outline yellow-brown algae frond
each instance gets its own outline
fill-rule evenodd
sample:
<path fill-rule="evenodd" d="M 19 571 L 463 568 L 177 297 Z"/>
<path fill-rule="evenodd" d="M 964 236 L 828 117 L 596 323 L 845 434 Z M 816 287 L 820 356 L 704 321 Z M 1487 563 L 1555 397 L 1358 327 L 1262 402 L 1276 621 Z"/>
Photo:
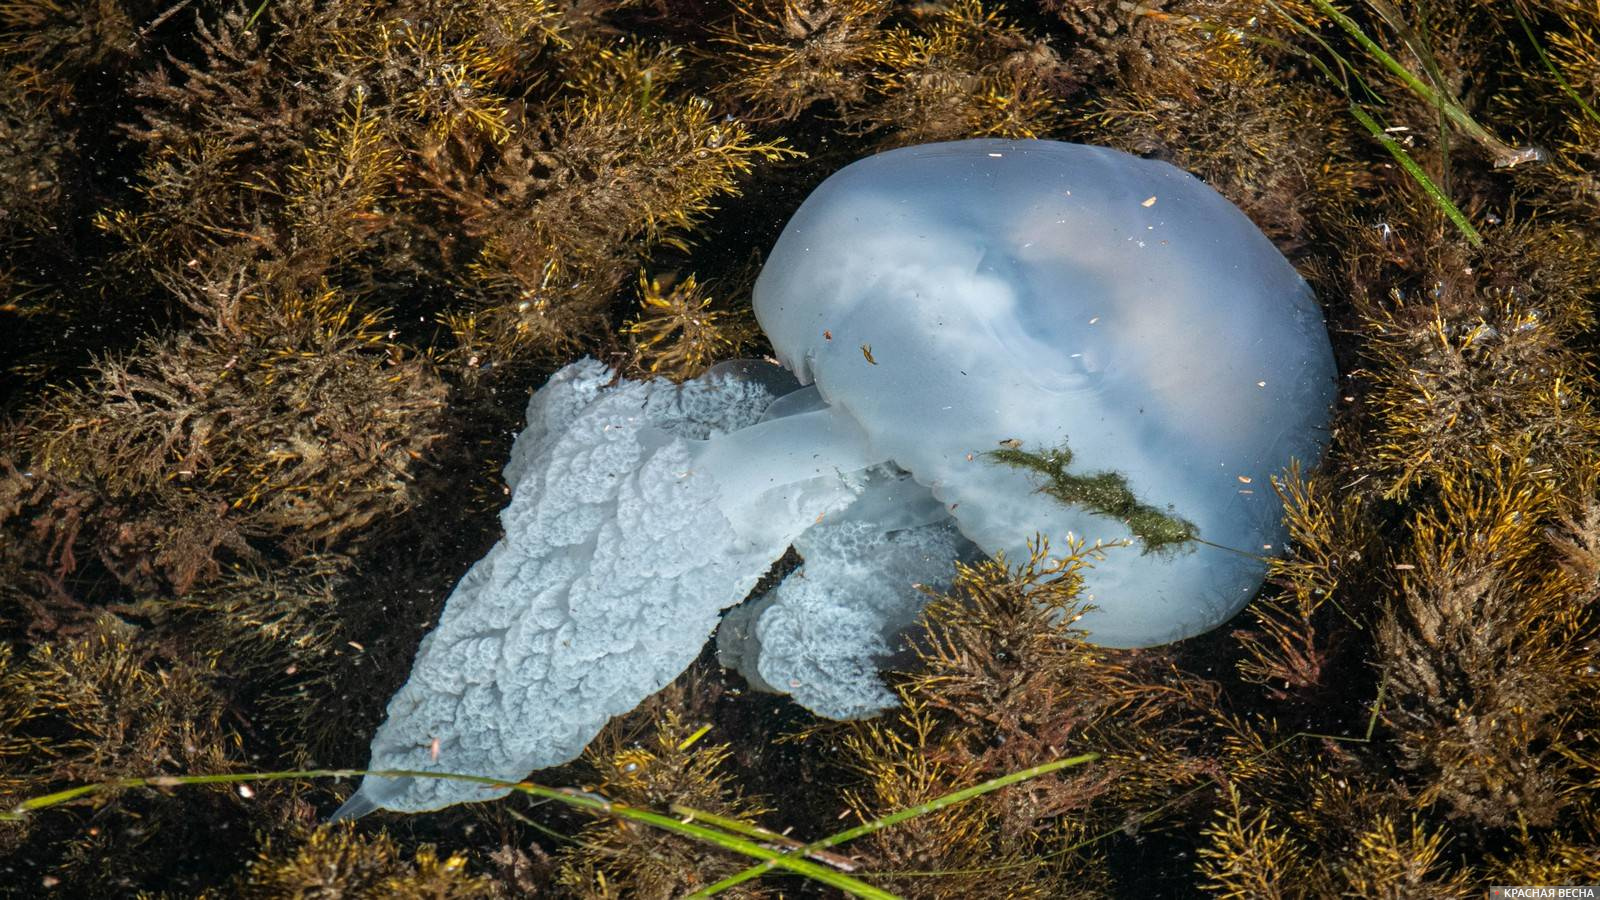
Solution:
<path fill-rule="evenodd" d="M 904 707 L 886 719 L 858 724 L 847 745 L 866 784 L 848 795 L 857 814 L 866 817 L 924 801 L 982 779 L 1002 775 L 1090 746 L 1106 755 L 1090 767 L 1037 779 L 971 803 L 961 814 L 928 816 L 905 824 L 906 831 L 872 835 L 874 850 L 889 867 L 947 870 L 951 876 L 935 882 L 939 896 L 990 896 L 989 891 L 1037 891 L 1052 897 L 1073 879 L 1100 877 L 1098 863 L 1082 855 L 1046 856 L 1047 848 L 1143 821 L 1150 808 L 1202 777 L 1205 766 L 1186 749 L 1215 699 L 1213 686 L 1178 671 L 1161 652 L 1108 650 L 1085 643 L 1073 624 L 1080 611 L 1081 568 L 1093 563 L 1093 551 L 1075 543 L 1058 559 L 1040 541 L 1027 562 L 1014 567 L 1003 559 L 960 567 L 953 587 L 926 607 L 922 634 L 914 640 L 918 664 L 896 678 Z M 998 885 L 981 876 L 991 864 L 1017 874 Z"/>
<path fill-rule="evenodd" d="M 1480 254 L 1446 244 L 1411 264 L 1419 271 L 1403 280 L 1392 272 L 1378 276 L 1378 284 L 1393 284 L 1386 298 L 1359 289 L 1356 297 L 1372 365 L 1360 373 L 1372 385 L 1368 401 L 1378 414 L 1372 460 L 1389 496 L 1402 498 L 1460 459 L 1488 462 L 1486 455 L 1525 440 L 1538 465 L 1568 474 L 1600 445 L 1600 423 L 1588 398 L 1596 385 L 1587 365 L 1569 341 L 1593 321 L 1590 298 L 1595 270 L 1592 241 L 1560 226 L 1525 225 L 1496 231 Z M 1357 259 L 1357 270 L 1369 265 Z"/>
<path fill-rule="evenodd" d="M 1330 632 L 1343 623 L 1357 623 L 1353 612 L 1339 605 L 1361 599 L 1346 582 L 1370 588 L 1362 573 L 1377 540 L 1361 494 L 1348 492 L 1340 495 L 1330 475 L 1322 473 L 1308 478 L 1296 465 L 1282 476 L 1273 478 L 1272 487 L 1283 501 L 1285 522 L 1289 529 L 1289 553 L 1269 561 L 1269 582 L 1276 588 L 1247 607 L 1257 626 L 1232 632 L 1247 654 L 1237 665 L 1242 679 L 1263 685 L 1275 697 L 1322 686 L 1325 669 L 1331 662 Z M 1334 613 L 1324 612 L 1330 603 L 1339 609 Z"/>
<path fill-rule="evenodd" d="M 214 247 L 229 243 L 240 236 L 240 210 L 237 203 L 237 184 L 246 176 L 248 162 L 243 147 L 221 138 L 203 134 L 192 141 L 161 148 L 146 156 L 137 191 L 141 202 L 137 208 L 113 207 L 98 212 L 93 220 L 96 227 L 125 242 L 124 261 L 146 269 L 159 270 L 177 260 L 189 260 Z M 250 233 L 263 240 L 255 228 Z"/>
<path fill-rule="evenodd" d="M 290 40 L 267 45 L 260 31 L 246 28 L 246 12 L 236 7 L 216 19 L 195 16 L 192 27 L 199 52 L 196 59 L 168 58 L 140 75 L 128 92 L 140 102 L 141 124 L 126 126 L 129 134 L 153 152 L 208 138 L 254 153 L 274 163 L 294 158 L 302 147 L 309 119 L 320 121 L 327 104 L 339 110 L 349 97 L 349 88 L 313 97 L 304 79 L 314 56 L 337 53 L 328 44 L 338 42 L 336 16 L 313 18 L 303 4 L 285 4 L 279 9 L 288 19 Z"/>
<path fill-rule="evenodd" d="M 642 720 L 645 730 L 640 741 L 623 739 L 630 730 L 628 721 L 606 729 L 585 755 L 584 762 L 594 773 L 599 790 L 617 800 L 660 809 L 676 804 L 707 812 L 752 821 L 767 810 L 762 802 L 745 797 L 726 767 L 731 747 L 714 739 L 697 721 L 685 718 L 683 708 L 688 702 L 681 687 L 648 702 L 645 709 L 631 716 L 636 723 Z M 686 676 L 683 686 L 694 687 L 695 675 Z"/>
<path fill-rule="evenodd" d="M 425 125 L 432 137 L 441 141 L 456 136 L 480 136 L 496 144 L 509 137 L 507 105 L 493 92 L 494 76 L 502 67 L 501 59 L 470 41 L 447 43 L 443 35 L 436 31 L 402 28 L 385 34 L 392 42 L 381 49 L 383 56 L 402 59 L 416 68 L 410 87 L 397 97 L 397 106 Z"/>
<path fill-rule="evenodd" d="M 1393 816 L 1380 816 L 1358 835 L 1354 856 L 1340 872 L 1347 884 L 1346 895 L 1377 897 L 1425 897 L 1443 900 L 1467 900 L 1481 896 L 1481 876 L 1465 867 L 1456 867 L 1447 853 L 1448 833 L 1442 829 L 1431 829 L 1414 814 L 1405 826 L 1399 826 Z"/>
<path fill-rule="evenodd" d="M 740 180 L 758 164 L 796 155 L 781 142 L 757 139 L 741 121 L 714 116 L 708 103 L 697 98 L 673 99 L 663 80 L 676 70 L 662 56 L 621 50 L 595 57 L 578 82 L 584 92 L 554 104 L 533 120 L 521 123 L 486 175 L 449 198 L 463 208 L 470 233 L 481 239 L 481 249 L 468 273 L 482 296 L 475 310 L 454 312 L 451 328 L 477 342 L 471 355 L 497 362 L 547 353 L 565 337 L 582 337 L 599 329 L 616 292 L 654 246 L 687 249 L 689 235 L 716 207 L 716 198 L 738 193 Z"/>
<path fill-rule="evenodd" d="M 1600 844 L 1600 813 L 1591 790 L 1576 805 L 1571 824 L 1556 830 L 1534 831 L 1524 827 L 1517 828 L 1513 846 L 1506 854 L 1492 857 L 1485 867 L 1494 883 L 1539 885 L 1582 884 L 1600 884 L 1600 854 L 1594 851 Z"/>
<path fill-rule="evenodd" d="M 891 26 L 893 5 L 877 0 L 765 0 L 737 5 L 733 19 L 719 34 L 718 41 L 729 46 L 727 58 L 737 64 L 725 89 L 752 106 L 758 116 L 792 119 L 817 105 L 855 130 L 880 135 L 880 142 L 896 146 L 966 137 L 1043 137 L 1060 124 L 1059 100 L 1068 72 L 1048 43 L 1034 37 L 973 0 L 934 7 L 908 24 Z"/>
<path fill-rule="evenodd" d="M 1381 757 L 1381 746 L 1353 736 L 1348 741 L 1302 733 L 1287 736 L 1273 721 L 1223 717 L 1218 719 L 1225 736 L 1220 802 L 1206 831 L 1210 845 L 1200 849 L 1199 870 L 1213 890 L 1230 897 L 1281 896 L 1337 896 L 1366 891 L 1369 896 L 1467 897 L 1466 888 L 1482 882 L 1482 876 L 1450 850 L 1455 833 L 1420 814 L 1408 789 L 1375 764 Z"/>
<path fill-rule="evenodd" d="M 27 773 L 33 789 L 68 781 L 85 783 L 164 772 L 221 771 L 231 767 L 238 738 L 222 726 L 222 699 L 211 684 L 217 660 L 163 659 L 151 649 L 136 646 L 136 630 L 108 617 L 98 620 L 88 635 L 59 644 L 43 643 L 7 672 L 6 719 L 13 724 L 15 739 L 47 748 L 48 768 Z"/>
<path fill-rule="evenodd" d="M 714 308 L 715 298 L 708 296 L 692 274 L 677 282 L 671 278 L 650 277 L 641 271 L 639 279 L 641 314 L 622 329 L 633 341 L 636 364 L 651 376 L 662 376 L 681 382 L 702 374 L 712 363 L 736 355 L 738 348 L 753 338 L 757 330 L 748 316 Z"/>
<path fill-rule="evenodd" d="M 326 34 L 324 46 L 302 47 L 314 72 L 345 70 L 360 74 L 361 80 L 350 86 L 357 97 L 366 90 L 398 119 L 415 123 L 428 138 L 436 142 L 485 140 L 494 145 L 509 136 L 510 95 L 526 87 L 531 69 L 536 73 L 537 57 L 546 45 L 564 45 L 558 11 L 541 0 L 514 0 L 504 3 L 467 2 L 434 3 L 428 10 L 361 5 L 337 6 L 313 18 Z"/>
<path fill-rule="evenodd" d="M 458 853 L 441 858 L 433 845 L 421 845 L 410 860 L 387 833 L 365 834 L 346 824 L 318 827 L 289 849 L 278 847 L 270 837 L 263 841 L 257 857 L 231 887 L 229 896 L 250 900 L 273 900 L 285 897 L 382 897 L 400 900 L 466 900 L 499 896 L 495 883 L 487 877 L 470 873 L 466 856 Z"/>
<path fill-rule="evenodd" d="M 230 675 L 251 682 L 252 726 L 283 740 L 311 758 L 322 758 L 347 740 L 347 718 L 327 713 L 328 701 L 340 695 L 341 657 L 348 655 L 351 628 L 341 616 L 340 597 L 353 593 L 348 574 L 354 562 L 345 557 L 311 553 L 285 566 L 242 564 L 228 566 L 219 577 L 183 595 L 162 601 L 162 606 L 182 628 L 185 642 L 226 659 Z"/>
<path fill-rule="evenodd" d="M 331 255 L 322 264 L 330 265 L 363 249 L 370 235 L 388 223 L 379 202 L 393 193 L 393 180 L 400 168 L 399 155 L 385 134 L 378 117 L 357 102 L 333 128 L 320 130 L 312 137 L 301 164 L 291 167 L 285 191 L 287 214 L 298 239 L 315 248 L 326 248 Z"/>
<path fill-rule="evenodd" d="M 1507 29 L 1530 39 L 1537 62 L 1528 59 L 1528 83 L 1520 83 L 1496 97 L 1509 118 L 1527 123 L 1530 139 L 1549 145 L 1551 152 L 1545 165 L 1516 168 L 1516 181 L 1528 189 L 1524 198 L 1530 204 L 1582 220 L 1600 215 L 1600 97 L 1600 11 L 1580 4 L 1561 3 L 1548 10 L 1529 11 Z"/>
<path fill-rule="evenodd" d="M 569 54 L 571 58 L 564 72 L 564 87 L 581 97 L 598 98 L 617 93 L 628 94 L 644 105 L 660 100 L 663 92 L 681 80 L 685 70 L 684 55 L 679 48 L 669 44 L 653 45 L 640 42 L 586 41 L 576 45 Z"/>
<path fill-rule="evenodd" d="M 818 103 L 831 103 L 835 115 L 850 112 L 867 100 L 868 76 L 880 53 L 885 34 L 882 27 L 894 8 L 890 0 L 735 0 L 733 19 L 717 34 L 717 42 L 728 47 L 724 59 L 731 69 L 723 89 L 752 106 L 757 115 L 791 120 Z"/>
<path fill-rule="evenodd" d="M 25 798 L 36 785 L 28 769 L 28 759 L 45 753 L 49 743 L 43 735 L 30 735 L 31 727 L 47 715 L 48 704 L 41 695 L 45 687 L 29 678 L 33 673 L 21 668 L 27 664 L 17 661 L 12 645 L 0 643 L 0 684 L 5 687 L 4 697 L 0 701 L 0 756 L 0 802 L 10 807 L 18 800 Z"/>
<path fill-rule="evenodd" d="M 599 306 L 600 300 L 562 298 L 573 302 L 563 303 L 552 299 L 549 293 L 541 292 L 514 302 L 486 302 L 482 308 L 443 312 L 439 320 L 452 334 L 453 346 L 446 358 L 457 366 L 462 376 L 472 382 L 487 373 L 504 373 L 508 363 L 526 360 L 542 362 L 567 357 L 603 324 L 599 312 L 574 307 Z"/>
<path fill-rule="evenodd" d="M 1054 84 L 1062 65 L 1051 48 L 984 7 L 980 0 L 958 0 L 915 27 L 892 29 L 876 52 L 875 100 L 869 109 L 846 120 L 863 131 L 887 129 L 886 142 L 899 146 L 969 137 L 1035 138 L 1050 135 L 1061 122 Z"/>
<path fill-rule="evenodd" d="M 591 789 L 610 799 L 687 818 L 698 812 L 736 821 L 752 829 L 768 809 L 758 800 L 745 796 L 729 768 L 730 749 L 682 714 L 693 701 L 698 678 L 693 671 L 629 715 L 612 722 L 584 754 L 584 765 L 596 777 Z M 736 872 L 742 865 L 719 849 L 658 830 L 602 820 L 586 825 L 580 842 L 561 854 L 559 880 L 563 886 L 582 895 L 674 899 Z M 749 898 L 770 896 L 759 882 L 750 882 L 729 896 Z M 636 741 L 628 737 L 642 726 L 643 732 Z"/>
<path fill-rule="evenodd" d="M 1288 823 L 1279 821 L 1269 808 L 1257 809 L 1246 806 L 1235 788 L 1228 793 L 1227 804 L 1218 810 L 1215 821 L 1202 833 L 1210 838 L 1210 845 L 1201 847 L 1199 869 L 1208 889 L 1229 900 L 1253 900 L 1257 898 L 1280 898 L 1290 896 L 1286 889 L 1290 884 L 1304 884 L 1306 847 L 1294 837 Z"/>
<path fill-rule="evenodd" d="M 1319 856 L 1329 847 L 1347 848 L 1373 815 L 1412 809 L 1402 786 L 1390 780 L 1382 769 L 1374 770 L 1371 748 L 1358 737 L 1343 741 L 1289 732 L 1275 720 L 1261 715 L 1238 716 L 1216 711 L 1214 721 L 1222 740 L 1215 762 L 1221 769 L 1219 780 L 1226 791 L 1238 791 L 1238 804 L 1225 794 L 1216 816 L 1250 815 L 1250 811 L 1267 811 L 1272 821 L 1294 823 L 1294 838 L 1310 852 Z"/>
<path fill-rule="evenodd" d="M 0 650 L 0 769 L 0 807 L 9 808 L 24 799 L 68 787 L 120 779 L 237 770 L 243 760 L 239 735 L 225 717 L 230 699 L 222 693 L 218 659 L 156 650 L 139 630 L 107 616 L 93 622 L 85 633 L 35 645 L 25 658 Z M 149 883 L 208 843 L 205 831 L 228 817 L 234 801 L 223 791 L 190 795 L 129 791 L 96 794 L 97 808 L 87 815 L 59 811 L 0 826 L 0 845 L 29 861 L 25 871 L 44 872 L 72 896 L 95 896 L 110 883 Z"/>
<path fill-rule="evenodd" d="M 62 478 L 83 480 L 108 499 L 139 499 L 158 539 L 141 528 L 127 529 L 118 540 L 135 542 L 181 594 L 198 579 L 216 576 L 219 547 L 248 555 L 244 537 L 276 537 L 303 546 L 332 543 L 379 517 L 395 514 L 409 503 L 413 473 L 439 435 L 446 388 L 427 361 L 408 357 L 392 340 L 379 314 L 358 309 L 351 300 L 326 286 L 312 293 L 266 297 L 221 292 L 215 295 L 217 323 L 200 331 L 147 341 L 133 354 L 101 361 L 89 386 L 61 390 L 38 405 L 23 444 L 35 465 Z"/>
<path fill-rule="evenodd" d="M 994 794 L 958 806 L 923 815 L 863 838 L 855 848 L 872 868 L 883 872 L 874 883 L 903 896 L 939 898 L 1039 898 L 1067 896 L 1069 883 L 1091 896 L 1099 873 L 1074 854 L 1068 861 L 1046 859 L 1040 849 L 1059 838 L 1063 844 L 1078 835 L 1070 830 L 1062 833 L 1047 823 L 1028 828 L 1021 822 L 1007 823 Z M 901 692 L 905 705 L 888 723 L 870 721 L 857 724 L 843 741 L 852 767 L 864 785 L 844 791 L 850 814 L 863 821 L 927 802 L 981 780 L 985 776 L 971 759 L 951 754 L 945 746 L 941 724 L 913 693 Z M 933 872 L 932 877 L 896 876 L 896 871 Z"/>
<path fill-rule="evenodd" d="M 70 137 L 63 141 L 60 127 L 45 100 L 28 94 L 15 83 L 0 84 L 0 145 L 8 148 L 4 159 L 0 161 L 0 187 L 7 199 L 6 208 L 0 214 L 0 243 L 4 247 L 11 241 L 48 230 L 61 212 L 65 193 L 63 181 L 70 175 L 70 162 L 77 147 Z"/>
<path fill-rule="evenodd" d="M 1404 766 L 1419 778 L 1419 803 L 1440 803 L 1451 815 L 1496 828 L 1519 822 L 1541 827 L 1555 823 L 1578 797 L 1569 789 L 1585 752 L 1594 752 L 1584 730 L 1571 733 L 1573 723 L 1594 718 L 1600 683 L 1591 655 L 1597 631 L 1593 608 L 1594 582 L 1573 577 L 1589 570 L 1596 539 L 1580 523 L 1591 521 L 1595 478 L 1585 480 L 1578 514 L 1562 516 L 1566 504 L 1549 472 L 1531 466 L 1526 441 L 1489 460 L 1488 466 L 1446 473 L 1438 482 L 1437 496 L 1412 515 L 1410 543 L 1397 560 L 1399 598 L 1376 632 L 1380 663 L 1395 700 L 1384 716 L 1397 735 Z M 1551 532 L 1563 519 L 1578 526 L 1575 532 L 1552 542 Z"/>
<path fill-rule="evenodd" d="M 947 712 L 959 725 L 960 741 L 988 777 L 1032 765 L 1068 746 L 1092 746 L 1107 756 L 1091 770 L 1031 783 L 1030 815 L 1045 818 L 1082 809 L 1112 782 L 1120 799 L 1134 801 L 1193 779 L 1197 772 L 1182 747 L 1215 687 L 1178 671 L 1159 651 L 1116 651 L 1089 645 L 1072 625 L 1082 608 L 1078 595 L 1081 568 L 1093 562 L 1093 551 L 1075 545 L 1060 559 L 1051 560 L 1042 544 L 1029 562 L 1012 569 L 1003 559 L 960 568 L 952 591 L 931 601 L 924 614 L 924 633 L 917 643 L 920 667 L 906 676 L 906 689 L 929 706 Z"/>
<path fill-rule="evenodd" d="M 111 0 L 71 3 L 48 0 L 13 0 L 0 6 L 0 64 L 8 69 L 6 75 L 39 89 L 76 93 L 76 82 L 90 73 L 114 71 L 137 53 L 139 42 L 127 5 Z M 32 71 L 34 78 L 21 78 Z"/>
<path fill-rule="evenodd" d="M 535 57 L 548 47 L 564 48 L 568 45 L 565 36 L 565 14 L 552 0 L 461 0 L 443 4 L 441 9 L 436 8 L 442 32 L 451 40 L 470 48 L 471 67 L 478 74 L 496 83 L 523 78 L 532 66 Z"/>

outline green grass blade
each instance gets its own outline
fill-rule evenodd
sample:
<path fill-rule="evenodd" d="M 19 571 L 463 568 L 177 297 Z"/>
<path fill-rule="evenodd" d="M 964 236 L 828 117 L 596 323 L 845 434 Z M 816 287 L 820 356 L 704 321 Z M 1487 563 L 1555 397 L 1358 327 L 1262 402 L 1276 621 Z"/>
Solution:
<path fill-rule="evenodd" d="M 246 31 L 252 27 L 263 13 L 267 6 L 270 0 L 262 0 L 247 20 L 245 24 Z"/>
<path fill-rule="evenodd" d="M 1363 31 L 1358 24 L 1327 0 L 1309 0 L 1312 4 L 1350 36 L 1363 51 L 1376 60 L 1421 99 L 1437 108 L 1459 128 L 1488 151 L 1496 168 L 1505 168 L 1544 159 L 1542 152 L 1534 148 L 1514 148 L 1501 141 L 1476 122 L 1455 99 L 1439 91 L 1413 73 Z"/>
<path fill-rule="evenodd" d="M 923 804 L 907 808 L 794 849 L 783 855 L 801 856 L 823 850 L 887 828 L 904 821 L 934 812 L 999 789 L 1066 768 L 1085 764 L 1101 758 L 1099 753 L 1086 753 L 1012 773 L 945 795 Z M 748 868 L 690 895 L 689 900 L 711 897 L 720 892 L 769 872 L 776 863 L 769 861 Z"/>
<path fill-rule="evenodd" d="M 1524 33 L 1540 59 L 1566 95 L 1592 120 L 1600 123 L 1600 114 L 1584 100 L 1571 85 L 1548 55 L 1534 33 L 1528 21 L 1518 5 L 1513 3 L 1511 7 Z"/>
<path fill-rule="evenodd" d="M 1456 226 L 1474 247 L 1483 247 L 1483 240 L 1481 236 L 1462 212 L 1393 137 L 1386 133 L 1377 121 L 1356 103 L 1350 105 L 1351 114 L 1388 150 L 1403 170 L 1413 178 L 1430 198 Z"/>
<path fill-rule="evenodd" d="M 765 847 L 732 834 L 585 793 L 468 774 L 397 770 L 320 769 L 197 775 L 161 776 L 121 779 L 70 788 L 29 799 L 0 813 L 0 821 L 17 821 L 30 814 L 98 794 L 137 788 L 164 788 L 189 785 L 214 785 L 266 781 L 356 777 L 360 776 L 434 778 L 468 782 L 514 790 L 598 814 L 634 821 L 763 861 L 763 872 L 777 867 L 867 900 L 899 900 L 895 895 L 800 856 Z"/>

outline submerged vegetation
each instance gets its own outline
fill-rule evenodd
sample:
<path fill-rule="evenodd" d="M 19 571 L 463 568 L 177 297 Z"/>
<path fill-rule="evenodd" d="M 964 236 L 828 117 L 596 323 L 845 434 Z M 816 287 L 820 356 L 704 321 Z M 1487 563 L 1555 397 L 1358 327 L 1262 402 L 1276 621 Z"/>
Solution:
<path fill-rule="evenodd" d="M 1125 524 L 1146 552 L 1170 550 L 1199 536 L 1197 527 L 1169 510 L 1165 511 L 1141 501 L 1128 485 L 1126 477 L 1116 472 L 1075 473 L 1067 471 L 1073 460 L 1073 452 L 1064 444 L 1035 453 L 1012 445 L 988 452 L 989 457 L 997 462 L 1045 476 L 1039 490 L 1064 504 L 1081 506 L 1099 515 L 1110 517 Z"/>
<path fill-rule="evenodd" d="M 1111 145 L 1188 168 L 1240 206 L 1308 276 L 1325 308 L 1343 375 L 1327 461 L 1277 478 L 1293 540 L 1265 591 L 1227 630 L 1153 651 L 1097 649 L 1073 631 L 1080 547 L 963 568 L 949 594 L 933 598 L 895 687 L 904 706 L 868 723 L 820 723 L 705 666 L 609 729 L 580 763 L 539 776 L 585 795 L 671 816 L 689 808 L 784 850 L 783 832 L 820 836 L 1078 753 L 1102 756 L 869 832 L 808 860 L 901 896 L 1479 896 L 1485 885 L 1600 883 L 1600 434 L 1595 363 L 1600 267 L 1600 11 L 1559 1 L 1238 0 L 949 0 L 320 0 L 13 0 L 0 9 L 0 808 L 79 783 L 154 777 L 158 790 L 118 790 L 0 824 L 0 894 L 23 896 L 677 897 L 729 880 L 727 896 L 804 896 L 824 890 L 790 875 L 740 879 L 746 858 L 636 822 L 599 819 L 521 794 L 494 805 L 320 827 L 348 785 L 284 779 L 172 789 L 165 776 L 331 766 L 356 760 L 451 584 L 494 536 L 502 464 L 526 395 L 560 364 L 590 353 L 634 374 L 682 380 L 761 346 L 746 296 L 761 255 L 809 188 L 850 160 L 890 146 L 974 136 L 1041 137 Z M 1149 546 L 1186 539 L 1185 524 L 1108 483 L 1065 482 L 1067 459 L 1018 452 L 1009 460 L 1151 523 Z"/>

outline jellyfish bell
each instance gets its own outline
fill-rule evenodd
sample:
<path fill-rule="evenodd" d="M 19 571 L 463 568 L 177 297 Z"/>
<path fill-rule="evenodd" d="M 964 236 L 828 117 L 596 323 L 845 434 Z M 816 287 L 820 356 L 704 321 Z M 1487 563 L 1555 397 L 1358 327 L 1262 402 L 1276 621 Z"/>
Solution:
<path fill-rule="evenodd" d="M 1281 505 L 1268 480 L 1295 459 L 1309 463 L 1320 457 L 1336 380 L 1331 350 L 1319 310 L 1305 281 L 1240 211 L 1201 181 L 1172 166 L 1103 148 L 1046 141 L 971 140 L 893 150 L 849 165 L 818 187 L 791 219 L 765 263 L 753 296 L 756 316 L 783 363 L 861 425 L 874 456 L 893 461 L 947 503 L 963 534 L 986 551 L 1026 559 L 1026 542 L 1038 533 L 1139 548 L 1108 555 L 1086 575 L 1085 590 L 1097 608 L 1079 622 L 1095 642 L 1117 647 L 1159 644 L 1200 633 L 1230 618 L 1256 592 L 1266 571 L 1264 557 L 1284 545 Z M 1140 503 L 1195 524 L 1200 539 L 1154 553 L 1115 513 L 1041 493 L 1036 471 L 995 463 L 1002 443 L 1036 456 L 1067 449 L 1075 474 L 1116 473 Z"/>

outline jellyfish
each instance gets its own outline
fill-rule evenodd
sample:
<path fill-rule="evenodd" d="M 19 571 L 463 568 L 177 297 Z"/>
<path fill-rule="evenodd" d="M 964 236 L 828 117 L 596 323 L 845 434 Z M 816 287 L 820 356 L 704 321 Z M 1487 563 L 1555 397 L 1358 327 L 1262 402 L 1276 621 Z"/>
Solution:
<path fill-rule="evenodd" d="M 731 606 L 718 639 L 719 658 L 759 687 L 787 693 L 816 713 L 840 719 L 872 715 L 895 702 L 878 675 L 921 610 L 922 587 L 949 584 L 955 561 L 997 554 L 1024 559 L 1038 535 L 1100 548 L 1081 590 L 1087 639 L 1109 647 L 1157 646 L 1223 624 L 1255 594 L 1287 536 L 1270 478 L 1295 460 L 1313 465 L 1323 450 L 1336 373 L 1322 317 L 1307 283 L 1237 208 L 1185 171 L 1104 148 L 1045 141 L 969 140 L 892 150 L 849 165 L 818 186 L 785 227 L 754 286 L 754 312 L 780 363 L 735 360 L 682 385 L 625 380 L 588 358 L 565 367 L 534 395 L 504 474 L 513 494 L 501 517 L 505 537 L 458 582 L 372 742 L 371 769 L 469 773 L 512 782 L 574 758 L 612 717 L 628 711 L 689 667 Z M 335 816 L 346 819 L 380 808 L 410 813 L 505 795 L 506 789 L 443 779 L 370 775 Z M 791 546 L 804 562 L 772 590 L 738 605 Z"/>

